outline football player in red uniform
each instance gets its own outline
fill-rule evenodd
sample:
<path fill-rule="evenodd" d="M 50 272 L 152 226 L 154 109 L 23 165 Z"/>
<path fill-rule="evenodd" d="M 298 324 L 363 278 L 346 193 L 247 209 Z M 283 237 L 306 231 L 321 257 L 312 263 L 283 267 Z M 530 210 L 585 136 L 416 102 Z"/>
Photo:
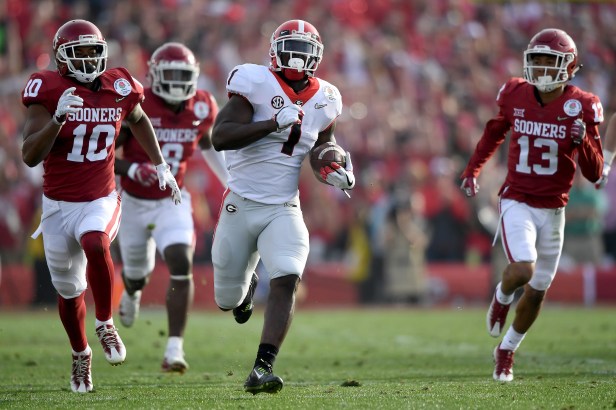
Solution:
<path fill-rule="evenodd" d="M 184 356 L 183 339 L 189 308 L 193 299 L 192 265 L 194 252 L 195 236 L 190 193 L 183 190 L 183 204 L 175 206 L 165 199 L 164 193 L 152 186 L 156 179 L 155 169 L 143 148 L 131 134 L 123 131 L 116 142 L 116 147 L 122 146 L 122 159 L 116 157 L 116 173 L 121 174 L 123 220 L 118 235 L 123 263 L 122 277 L 125 286 L 120 305 L 120 318 L 123 325 L 130 327 L 138 316 L 142 292 L 154 267 L 156 250 L 163 256 L 170 272 L 170 279 L 166 300 L 168 320 L 168 341 L 162 364 L 163 371 L 174 371 L 182 373 L 189 368 Z M 187 163 L 198 146 L 210 166 L 221 182 L 226 187 L 227 175 L 223 154 L 212 149 L 210 134 L 213 122 L 218 112 L 217 102 L 209 92 L 197 89 L 199 66 L 193 53 L 183 44 L 171 42 L 163 45 L 154 51 L 149 62 L 149 76 L 151 87 L 145 89 L 145 100 L 142 106 L 152 123 L 166 162 L 170 165 L 179 187 L 183 189 Z"/>
<path fill-rule="evenodd" d="M 334 132 L 336 121 L 342 110 L 342 99 L 336 86 L 314 75 L 323 56 L 323 46 L 319 33 L 313 25 L 303 20 L 290 20 L 279 26 L 271 36 L 270 65 L 240 64 L 230 71 L 226 86 L 229 99 L 218 115 L 213 130 L 212 141 L 216 150 L 224 150 L 230 176 L 212 246 L 215 297 L 217 305 L 223 310 L 232 310 L 237 323 L 245 323 L 251 316 L 253 309 L 253 297 L 258 278 L 254 271 L 260 258 L 269 276 L 269 291 L 260 342 L 253 368 L 244 385 L 246 391 L 252 393 L 276 393 L 283 388 L 283 380 L 273 373 L 274 362 L 291 325 L 295 303 L 295 294 L 303 273 L 309 252 L 309 237 L 300 206 L 298 184 L 302 162 L 313 147 L 329 141 L 335 142 Z M 342 190 L 354 189 L 355 181 L 349 154 L 344 168 L 336 163 L 321 170 L 328 183 Z"/>
<path fill-rule="evenodd" d="M 110 245 L 117 233 L 121 215 L 120 200 L 115 188 L 114 166 L 115 154 L 114 143 L 123 121 L 127 121 L 154 164 L 160 188 L 176 202 L 181 202 L 181 192 L 162 155 L 151 124 L 140 105 L 143 99 L 143 87 L 123 68 L 107 69 L 107 43 L 99 30 L 93 23 L 83 20 L 71 20 L 60 27 L 54 37 L 53 48 L 58 71 L 43 71 L 32 74 L 23 91 L 23 103 L 27 108 L 23 148 L 23 160 L 31 168 L 42 162 L 44 168 L 41 224 L 33 236 L 43 235 L 45 254 L 54 287 L 58 293 L 59 314 L 70 342 L 73 360 L 70 384 L 73 391 L 83 393 L 92 391 L 91 363 L 92 351 L 88 343 L 85 330 L 86 305 L 84 300 L 86 287 L 90 284 L 95 305 L 95 329 L 108 362 L 115 366 L 125 361 L 126 351 L 112 320 L 112 298 L 114 267 L 110 252 Z"/>
<path fill-rule="evenodd" d="M 565 210 L 577 165 L 585 178 L 592 182 L 598 181 L 602 174 L 603 158 L 598 126 L 603 120 L 603 109 L 598 97 L 568 83 L 579 69 L 576 45 L 568 34 L 558 29 L 545 29 L 536 34 L 531 40 L 524 54 L 524 78 L 513 78 L 504 84 L 498 92 L 497 101 L 499 113 L 488 122 L 462 177 L 461 187 L 468 196 L 474 196 L 478 190 L 477 178 L 483 166 L 505 139 L 506 133 L 511 131 L 508 153 L 508 174 L 499 192 L 500 232 L 502 243 L 509 262 L 496 289 L 487 314 L 487 326 L 490 336 L 499 337 L 504 327 L 508 311 L 517 289 L 524 286 L 524 291 L 517 305 L 514 321 L 494 351 L 495 369 L 493 375 L 494 380 L 507 382 L 513 380 L 513 361 L 514 353 L 539 314 L 546 292 L 555 276 L 563 244 Z"/>

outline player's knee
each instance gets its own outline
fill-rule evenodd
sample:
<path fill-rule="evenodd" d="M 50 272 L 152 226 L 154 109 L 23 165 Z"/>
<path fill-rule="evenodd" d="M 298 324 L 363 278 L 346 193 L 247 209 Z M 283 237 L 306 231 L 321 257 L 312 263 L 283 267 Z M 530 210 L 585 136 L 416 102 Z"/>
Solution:
<path fill-rule="evenodd" d="M 169 251 L 169 246 L 165 251 L 165 261 L 172 276 L 174 277 L 189 276 L 192 269 L 192 265 L 191 258 L 187 252 L 182 249 L 177 249 L 173 251 Z"/>
<path fill-rule="evenodd" d="M 534 262 L 513 262 L 506 269 L 504 274 L 505 278 L 515 282 L 520 286 L 525 284 L 529 282 L 533 276 L 534 270 Z"/>
<path fill-rule="evenodd" d="M 96 231 L 92 231 L 84 234 L 81 238 L 80 242 L 83 249 L 88 259 L 94 256 L 102 255 L 109 251 L 110 244 L 110 240 L 107 234 L 103 232 Z"/>
<path fill-rule="evenodd" d="M 221 310 L 225 311 L 230 310 L 238 306 L 242 301 L 244 296 L 242 291 L 242 287 L 240 283 L 236 285 L 223 287 L 215 287 L 215 301 L 217 305 Z"/>
<path fill-rule="evenodd" d="M 57 279 L 52 279 L 52 283 L 58 294 L 62 297 L 66 299 L 71 299 L 76 297 L 83 293 L 86 289 L 86 284 L 79 281 L 69 281 Z"/>
<path fill-rule="evenodd" d="M 148 281 L 149 277 L 147 273 L 143 275 L 139 274 L 134 276 L 128 276 L 124 270 L 122 272 L 122 279 L 126 290 L 130 295 L 144 288 Z"/>
<path fill-rule="evenodd" d="M 271 291 L 279 291 L 287 293 L 292 293 L 296 292 L 300 281 L 299 275 L 295 274 L 290 274 L 288 275 L 280 276 L 273 278 L 270 282 L 270 287 Z"/>

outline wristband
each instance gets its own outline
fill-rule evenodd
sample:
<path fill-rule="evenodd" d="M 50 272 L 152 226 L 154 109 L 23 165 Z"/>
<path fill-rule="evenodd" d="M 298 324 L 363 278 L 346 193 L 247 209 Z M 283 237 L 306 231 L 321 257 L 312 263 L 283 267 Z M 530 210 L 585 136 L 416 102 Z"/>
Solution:
<path fill-rule="evenodd" d="M 609 150 L 605 149 L 603 151 L 604 163 L 611 165 L 614 159 L 615 153 Z"/>
<path fill-rule="evenodd" d="M 67 117 L 66 115 L 59 117 L 58 116 L 54 114 L 53 116 L 52 114 L 52 122 L 57 125 L 61 126 L 65 124 L 67 119 Z"/>
<path fill-rule="evenodd" d="M 135 180 L 136 177 L 135 176 L 137 170 L 139 166 L 139 164 L 137 163 L 132 163 L 129 168 L 127 174 L 127 175 L 130 179 Z"/>

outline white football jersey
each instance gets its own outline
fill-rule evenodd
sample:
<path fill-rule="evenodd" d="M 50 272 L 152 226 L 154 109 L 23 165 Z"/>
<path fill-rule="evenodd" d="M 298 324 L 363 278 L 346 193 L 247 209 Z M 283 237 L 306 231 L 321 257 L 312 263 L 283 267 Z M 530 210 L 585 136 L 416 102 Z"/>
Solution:
<path fill-rule="evenodd" d="M 315 143 L 319 133 L 325 130 L 341 114 L 342 104 L 339 90 L 331 84 L 315 77 L 310 79 L 310 85 L 299 93 L 295 92 L 264 65 L 244 64 L 235 67 L 230 73 L 227 82 L 227 93 L 240 95 L 247 99 L 254 108 L 253 122 L 271 119 L 282 107 L 292 104 L 300 105 L 304 113 L 301 125 L 295 125 L 280 132 L 274 132 L 255 142 L 241 149 L 225 151 L 226 161 L 230 176 L 228 187 L 237 194 L 254 201 L 267 204 L 281 204 L 297 198 L 300 170 L 303 160 Z"/>

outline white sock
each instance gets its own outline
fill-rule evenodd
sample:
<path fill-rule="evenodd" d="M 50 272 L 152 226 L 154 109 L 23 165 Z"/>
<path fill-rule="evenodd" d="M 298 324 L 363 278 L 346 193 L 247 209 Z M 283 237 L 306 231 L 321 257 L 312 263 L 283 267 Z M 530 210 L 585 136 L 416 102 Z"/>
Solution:
<path fill-rule="evenodd" d="M 108 319 L 110 320 L 105 321 L 101 321 L 97 319 L 95 319 L 95 327 L 97 328 L 101 326 L 101 325 L 105 325 L 109 324 L 112 325 L 114 324 L 113 319 L 113 318 Z"/>
<path fill-rule="evenodd" d="M 526 334 L 524 333 L 519 333 L 514 330 L 513 326 L 510 326 L 508 330 L 503 338 L 502 342 L 500 344 L 500 348 L 503 350 L 507 350 L 516 351 L 519 346 L 524 338 Z"/>
<path fill-rule="evenodd" d="M 166 349 L 167 351 L 176 350 L 183 350 L 183 338 L 181 337 L 169 337 L 168 340 Z"/>
<path fill-rule="evenodd" d="M 508 295 L 504 294 L 501 289 L 501 284 L 500 281 L 496 288 L 496 300 L 500 303 L 506 305 L 508 305 L 512 303 L 514 299 L 514 294 Z"/>
<path fill-rule="evenodd" d="M 73 355 L 78 355 L 89 354 L 91 351 L 90 347 L 88 344 L 85 349 L 81 352 L 74 352 L 76 351 L 72 350 Z"/>

